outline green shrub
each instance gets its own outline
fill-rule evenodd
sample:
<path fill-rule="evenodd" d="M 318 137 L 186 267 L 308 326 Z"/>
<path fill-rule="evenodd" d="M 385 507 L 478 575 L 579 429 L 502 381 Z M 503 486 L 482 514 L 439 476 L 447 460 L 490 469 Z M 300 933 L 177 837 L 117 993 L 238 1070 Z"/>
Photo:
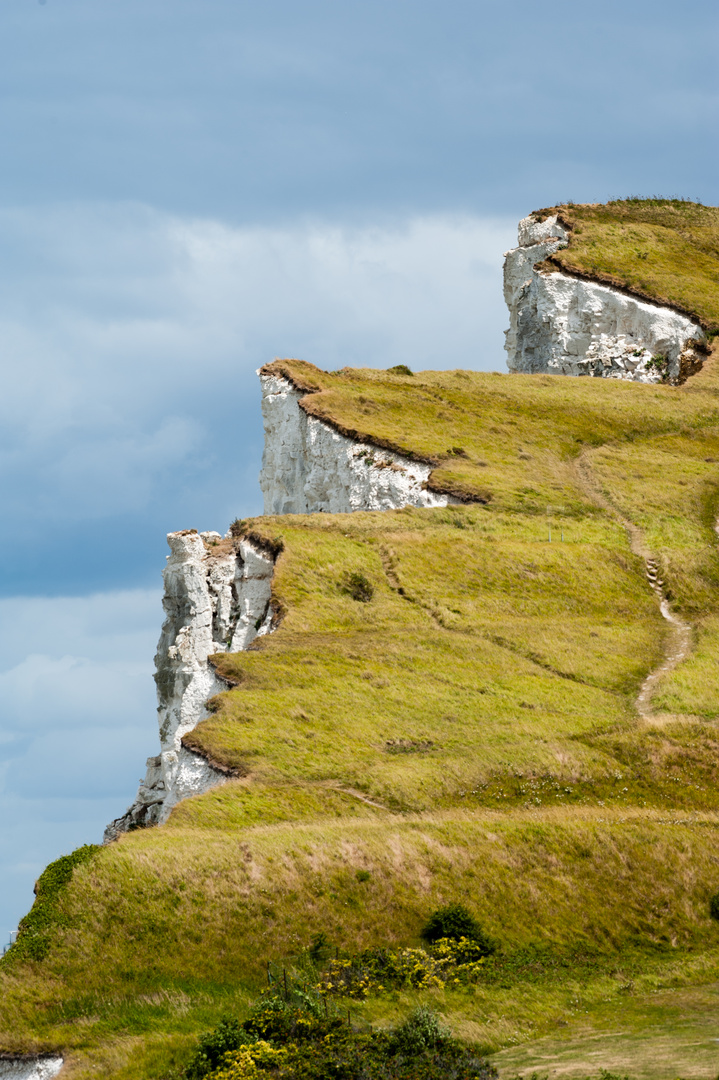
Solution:
<path fill-rule="evenodd" d="M 414 1010 L 399 1027 L 392 1032 L 390 1045 L 396 1051 L 410 1055 L 417 1055 L 429 1050 L 433 1050 L 448 1042 L 450 1035 L 450 1030 L 440 1023 L 436 1013 L 426 1005 L 421 1005 Z"/>
<path fill-rule="evenodd" d="M 36 883 L 35 888 L 36 899 L 31 909 L 19 924 L 17 940 L 6 955 L 5 962 L 16 961 L 24 958 L 38 961 L 44 959 L 50 948 L 53 930 L 65 923 L 58 910 L 58 901 L 62 892 L 71 879 L 75 868 L 91 860 L 101 848 L 97 845 L 84 845 L 68 855 L 63 856 L 48 865 Z"/>
<path fill-rule="evenodd" d="M 365 603 L 371 601 L 374 595 L 374 587 L 367 577 L 359 571 L 344 574 L 341 587 L 342 592 L 352 597 L 354 600 Z"/>
<path fill-rule="evenodd" d="M 717 892 L 709 899 L 709 913 L 711 918 L 719 922 L 719 892 Z"/>
<path fill-rule="evenodd" d="M 252 1036 L 242 1029 L 239 1022 L 236 1018 L 229 1017 L 222 1020 L 216 1028 L 200 1037 L 198 1048 L 185 1074 L 188 1080 L 200 1080 L 222 1065 L 226 1054 L 252 1041 Z"/>
<path fill-rule="evenodd" d="M 475 943 L 482 949 L 482 955 L 490 955 L 496 951 L 496 945 L 490 938 L 486 936 L 474 917 L 464 905 L 458 903 L 454 903 L 438 908 L 431 916 L 421 932 L 422 939 L 430 943 L 434 943 L 444 938 L 455 940 L 466 938 Z"/>
<path fill-rule="evenodd" d="M 325 960 L 329 957 L 331 951 L 331 947 L 325 932 L 320 932 L 313 936 L 308 952 L 311 960 L 315 963 L 319 963 Z"/>
<path fill-rule="evenodd" d="M 390 949 L 383 947 L 369 949 L 348 958 L 336 958 L 327 965 L 316 988 L 323 995 L 350 997 L 361 1000 L 394 988 L 437 989 L 447 988 L 454 989 L 476 983 L 485 974 L 486 945 L 467 938 L 454 939 L 444 938 L 436 942 L 427 950 L 419 948 Z"/>
<path fill-rule="evenodd" d="M 416 1009 L 394 1032 L 359 1029 L 343 1018 L 319 1016 L 304 1009 L 289 1006 L 280 998 L 265 997 L 243 1024 L 226 1021 L 214 1032 L 204 1037 L 193 1061 L 185 1075 L 187 1080 L 254 1080 L 266 1076 L 275 1080 L 495 1080 L 497 1071 L 472 1051 L 454 1040 L 429 1008 Z M 242 1040 L 233 1048 L 227 1049 L 228 1041 L 234 1038 Z M 219 1055 L 219 1067 L 211 1067 Z"/>
<path fill-rule="evenodd" d="M 387 373 L 396 375 L 411 376 L 414 374 L 408 366 L 404 364 L 399 364 L 387 369 Z"/>

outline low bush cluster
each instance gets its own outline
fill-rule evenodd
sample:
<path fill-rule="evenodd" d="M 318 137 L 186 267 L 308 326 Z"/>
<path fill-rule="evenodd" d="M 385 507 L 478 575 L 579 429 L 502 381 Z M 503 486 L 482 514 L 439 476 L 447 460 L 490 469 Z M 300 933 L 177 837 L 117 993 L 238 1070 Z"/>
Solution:
<path fill-rule="evenodd" d="M 278 997 L 266 997 L 243 1024 L 228 1019 L 201 1040 L 196 1054 L 185 1074 L 187 1080 L 259 1080 L 270 1076 L 275 1080 L 445 1080 L 494 1080 L 498 1073 L 488 1062 L 452 1038 L 431 1010 L 420 1006 L 394 1031 L 358 1030 L 345 1019 L 321 1015 L 311 1007 L 299 1008 Z"/>
<path fill-rule="evenodd" d="M 434 943 L 444 939 L 451 939 L 457 941 L 465 937 L 483 949 L 483 955 L 488 955 L 495 951 L 496 946 L 484 932 L 471 912 L 462 903 L 450 903 L 437 909 L 431 914 L 420 935 L 427 942 Z"/>
<path fill-rule="evenodd" d="M 365 575 L 360 572 L 351 572 L 344 575 L 341 584 L 341 591 L 356 601 L 366 603 L 372 600 L 374 593 L 374 586 Z"/>
<path fill-rule="evenodd" d="M 383 947 L 366 950 L 352 957 L 333 959 L 323 973 L 317 988 L 322 995 L 338 995 L 359 999 L 391 989 L 403 988 L 428 989 L 456 988 L 473 983 L 480 977 L 485 959 L 491 950 L 485 943 L 462 937 L 457 940 L 442 937 L 428 948 L 402 948 L 393 950 Z"/>

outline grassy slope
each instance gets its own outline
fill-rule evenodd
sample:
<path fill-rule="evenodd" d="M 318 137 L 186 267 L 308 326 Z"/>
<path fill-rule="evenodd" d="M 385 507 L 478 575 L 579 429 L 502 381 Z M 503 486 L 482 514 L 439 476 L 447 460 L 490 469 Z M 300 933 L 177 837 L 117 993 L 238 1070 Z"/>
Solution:
<path fill-rule="evenodd" d="M 719 887 L 716 660 L 719 569 L 713 525 L 719 502 L 719 382 L 712 361 L 682 388 L 548 377 L 429 372 L 410 378 L 373 371 L 324 372 L 290 361 L 282 368 L 317 391 L 305 404 L 345 428 L 435 462 L 431 482 L 484 500 L 445 510 L 262 519 L 246 525 L 285 540 L 273 587 L 286 616 L 277 632 L 249 653 L 216 658 L 219 669 L 238 681 L 189 741 L 241 774 L 226 785 L 178 806 L 167 826 L 126 836 L 78 869 L 59 901 L 48 956 L 0 965 L 0 1045 L 9 1049 L 65 1048 L 71 1077 L 159 1078 L 184 1060 L 193 1036 L 257 992 L 267 960 L 295 957 L 320 929 L 344 949 L 386 941 L 413 942 L 426 913 L 441 900 L 465 899 L 511 957 L 532 943 L 549 950 L 550 964 L 523 967 L 473 991 L 433 993 L 455 1031 L 492 1049 L 544 1038 L 534 1058 L 506 1055 L 507 1068 L 557 1053 L 556 1026 L 581 1062 L 588 1030 L 605 1031 L 620 1006 L 639 1030 L 654 992 L 706 995 L 688 988 L 719 980 L 719 932 L 707 915 L 707 898 Z M 658 689 L 661 724 L 639 724 L 632 706 L 640 681 L 661 655 L 664 625 L 622 527 L 587 494 L 575 465 L 580 453 L 614 504 L 639 525 L 662 563 L 676 606 L 696 627 L 696 650 Z M 406 1011 L 414 997 L 402 992 L 352 1007 L 362 1016 L 383 1023 Z M 354 602 L 340 588 L 346 571 L 362 571 L 376 586 L 371 603 Z M 686 1076 L 714 1076 L 698 1058 Z"/>

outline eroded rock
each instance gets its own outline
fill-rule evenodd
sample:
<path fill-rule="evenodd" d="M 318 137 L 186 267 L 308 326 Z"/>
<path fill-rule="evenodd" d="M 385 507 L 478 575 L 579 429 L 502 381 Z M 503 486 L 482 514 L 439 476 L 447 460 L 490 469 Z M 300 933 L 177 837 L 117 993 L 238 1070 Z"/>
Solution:
<path fill-rule="evenodd" d="M 432 466 L 345 436 L 323 421 L 308 415 L 298 406 L 303 393 L 284 377 L 260 373 L 263 397 L 262 405 L 265 433 L 265 444 L 260 482 L 264 497 L 264 514 L 312 513 L 317 512 L 344 513 L 362 510 L 382 510 L 397 509 L 407 505 L 422 507 L 444 506 L 455 501 L 451 497 L 428 490 L 426 486 Z"/>
<path fill-rule="evenodd" d="M 0 1056 L 0 1080 L 51 1080 L 58 1075 L 64 1063 L 62 1057 L 54 1056 L 24 1056 L 18 1057 Z"/>
<path fill-rule="evenodd" d="M 555 271 L 535 270 L 535 265 L 568 243 L 568 232 L 554 215 L 539 223 L 530 217 L 519 222 L 519 246 L 505 254 L 504 293 L 510 316 L 510 327 L 505 336 L 510 372 L 586 375 L 654 383 L 679 380 L 701 366 L 700 343 L 706 338 L 700 324 L 669 308 L 649 303 L 602 284 Z"/>
<path fill-rule="evenodd" d="M 163 823 L 179 800 L 205 791 L 226 779 L 225 774 L 182 744 L 182 737 L 209 715 L 206 703 L 212 696 L 228 688 L 226 683 L 217 676 L 207 658 L 216 653 L 244 651 L 255 638 L 271 631 L 271 584 L 275 561 L 247 540 L 220 543 L 219 534 L 184 531 L 167 535 L 171 551 L 164 573 L 164 608 L 166 615 L 155 659 L 161 753 L 147 760 L 147 772 L 132 806 L 105 829 L 106 842 L 133 828 Z"/>

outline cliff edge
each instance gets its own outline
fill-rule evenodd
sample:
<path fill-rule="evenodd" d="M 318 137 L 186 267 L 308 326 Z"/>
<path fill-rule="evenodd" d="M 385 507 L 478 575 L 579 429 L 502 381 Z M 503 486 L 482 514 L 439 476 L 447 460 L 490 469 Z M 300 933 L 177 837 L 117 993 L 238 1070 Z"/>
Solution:
<path fill-rule="evenodd" d="M 519 223 L 518 246 L 505 254 L 504 293 L 511 320 L 506 336 L 507 363 L 511 372 L 556 374 L 621 379 L 651 383 L 680 383 L 701 368 L 706 351 L 706 328 L 712 325 L 713 307 L 703 315 L 688 312 L 679 305 L 662 302 L 661 289 L 636 280 L 625 265 L 624 279 L 615 272 L 631 259 L 633 253 L 620 257 L 629 223 L 599 235 L 615 274 L 600 273 L 593 261 L 588 269 L 575 254 L 576 240 L 591 223 L 580 224 L 577 207 L 572 217 L 562 208 L 553 213 L 539 212 L 524 219 Z M 646 250 L 638 252 L 640 264 L 657 258 L 656 247 L 645 236 L 641 239 Z M 594 238 L 583 250 L 592 253 L 599 242 Z"/>
<path fill-rule="evenodd" d="M 165 822 L 174 806 L 186 797 L 199 794 L 223 781 L 231 770 L 216 764 L 184 745 L 182 739 L 209 715 L 207 702 L 229 685 L 217 675 L 208 658 L 215 654 L 245 650 L 257 638 L 272 630 L 271 587 L 274 559 L 247 539 L 222 538 L 217 533 L 186 530 L 167 535 L 171 552 L 163 573 L 164 587 L 163 607 L 166 614 L 155 659 L 161 753 L 147 760 L 147 772 L 132 806 L 105 829 L 105 842 L 116 839 L 122 832 Z"/>

